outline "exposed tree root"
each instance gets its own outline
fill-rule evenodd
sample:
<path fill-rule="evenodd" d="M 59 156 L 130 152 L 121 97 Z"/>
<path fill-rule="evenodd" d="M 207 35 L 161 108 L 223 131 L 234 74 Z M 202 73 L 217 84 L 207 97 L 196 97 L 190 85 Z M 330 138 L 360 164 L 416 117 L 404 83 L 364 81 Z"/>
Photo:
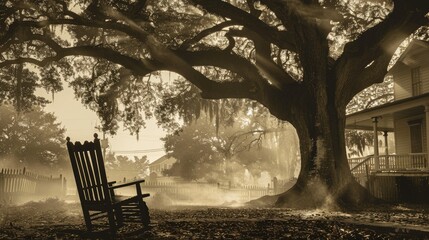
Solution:
<path fill-rule="evenodd" d="M 248 205 L 256 207 L 278 207 L 283 208 L 306 209 L 322 208 L 335 210 L 344 209 L 353 209 L 376 203 L 381 203 L 382 201 L 373 197 L 368 190 L 355 181 L 351 181 L 348 185 L 344 186 L 342 190 L 336 192 L 328 190 L 323 184 L 311 183 L 304 186 L 297 184 L 287 191 L 281 194 L 273 196 L 266 196 L 250 201 Z"/>
<path fill-rule="evenodd" d="M 252 200 L 248 202 L 247 201 L 247 206 L 254 207 L 274 207 L 276 202 L 278 199 L 279 195 L 274 195 L 272 196 L 268 195 L 267 195 L 260 198 Z"/>
<path fill-rule="evenodd" d="M 338 196 L 337 201 L 338 205 L 343 209 L 360 208 L 369 205 L 385 203 L 383 200 L 376 198 L 370 194 L 370 192 L 356 181 L 353 181 L 343 188 L 343 189 Z"/>

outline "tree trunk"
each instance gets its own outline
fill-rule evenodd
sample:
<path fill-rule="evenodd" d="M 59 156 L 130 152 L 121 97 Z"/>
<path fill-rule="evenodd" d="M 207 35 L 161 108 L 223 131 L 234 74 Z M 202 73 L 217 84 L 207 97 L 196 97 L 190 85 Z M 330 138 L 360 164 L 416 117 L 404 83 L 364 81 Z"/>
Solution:
<path fill-rule="evenodd" d="M 326 33 L 318 22 L 308 21 L 299 21 L 301 16 L 297 16 L 298 25 L 294 25 L 296 34 L 298 52 L 303 70 L 303 80 L 301 84 L 303 91 L 293 101 L 293 117 L 289 119 L 297 131 L 300 143 L 301 161 L 301 168 L 296 185 L 286 192 L 278 196 L 275 206 L 284 207 L 297 207 L 301 208 L 328 207 L 352 203 L 357 203 L 369 199 L 369 193 L 355 181 L 351 173 L 346 156 L 344 131 L 345 127 L 345 113 L 346 103 L 340 102 L 342 92 L 335 92 L 337 84 L 345 80 L 338 79 L 329 62 L 329 46 Z"/>
<path fill-rule="evenodd" d="M 368 191 L 358 184 L 354 179 L 351 173 L 346 156 L 344 131 L 345 127 L 345 108 L 336 106 L 333 101 L 324 101 L 322 96 L 325 95 L 319 93 L 319 97 L 314 103 L 313 111 L 309 109 L 305 110 L 306 114 L 298 118 L 294 123 L 300 141 L 301 163 L 301 170 L 296 185 L 288 191 L 279 195 L 275 204 L 279 207 L 309 208 L 320 207 L 344 207 L 351 204 L 355 205 L 365 201 L 372 200 Z"/>

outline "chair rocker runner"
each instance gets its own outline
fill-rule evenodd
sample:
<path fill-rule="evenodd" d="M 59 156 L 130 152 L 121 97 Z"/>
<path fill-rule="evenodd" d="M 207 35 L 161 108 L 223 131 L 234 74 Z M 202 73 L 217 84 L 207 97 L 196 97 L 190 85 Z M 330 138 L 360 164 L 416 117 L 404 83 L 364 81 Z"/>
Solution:
<path fill-rule="evenodd" d="M 112 233 L 116 233 L 117 229 L 122 226 L 124 222 L 142 222 L 146 228 L 150 222 L 149 212 L 146 204 L 142 199 L 151 195 L 147 193 L 143 194 L 140 185 L 145 180 L 139 180 L 114 186 L 115 182 L 108 182 L 107 180 L 100 142 L 97 134 L 94 134 L 94 142 L 90 142 L 86 141 L 82 144 L 79 142 L 72 143 L 67 136 L 67 146 L 79 196 L 86 226 L 88 231 L 92 231 L 94 226 L 93 221 L 107 217 L 109 229 Z M 114 190 L 120 188 L 134 185 L 136 188 L 136 195 L 128 197 L 115 195 Z"/>

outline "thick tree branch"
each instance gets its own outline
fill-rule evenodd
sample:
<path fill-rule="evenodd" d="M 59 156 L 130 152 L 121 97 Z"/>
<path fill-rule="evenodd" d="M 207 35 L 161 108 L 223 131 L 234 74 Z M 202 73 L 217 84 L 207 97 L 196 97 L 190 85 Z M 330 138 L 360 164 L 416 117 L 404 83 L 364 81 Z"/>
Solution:
<path fill-rule="evenodd" d="M 375 83 L 382 82 L 384 76 L 387 72 L 389 62 L 395 51 L 402 41 L 421 26 L 427 22 L 425 15 L 429 12 L 429 1 L 411 0 L 413 1 L 397 0 L 394 3 L 394 10 L 387 16 L 385 20 L 361 34 L 356 40 L 347 44 L 342 55 L 337 61 L 334 69 L 337 80 L 338 79 L 336 88 L 337 100 L 342 104 L 346 104 L 356 94 L 365 88 Z"/>
<path fill-rule="evenodd" d="M 244 37 L 249 39 L 253 41 L 255 45 L 255 64 L 258 69 L 268 80 L 272 84 L 281 89 L 287 88 L 287 84 L 296 84 L 297 82 L 283 69 L 274 62 L 271 56 L 271 48 L 270 43 L 265 41 L 260 35 L 248 30 L 237 30 L 231 29 L 228 34 L 232 36 Z"/>
<path fill-rule="evenodd" d="M 216 25 L 210 28 L 205 29 L 192 38 L 188 39 L 187 40 L 183 42 L 179 48 L 181 50 L 185 50 L 191 46 L 191 45 L 196 43 L 198 42 L 209 35 L 222 30 L 223 29 L 230 26 L 232 26 L 235 24 L 231 21 L 227 21 Z"/>
<path fill-rule="evenodd" d="M 255 17 L 259 17 L 261 15 L 262 11 L 255 8 L 255 2 L 257 1 L 253 0 L 246 0 L 248 6 L 250 10 L 250 14 L 254 15 Z"/>
<path fill-rule="evenodd" d="M 219 81 L 215 81 L 209 80 L 204 83 L 204 87 L 198 87 L 201 91 L 201 97 L 205 99 L 212 99 L 235 98 L 243 98 L 255 100 L 259 101 L 260 98 L 258 94 L 254 84 L 245 81 L 243 82 Z"/>
<path fill-rule="evenodd" d="M 269 42 L 271 42 L 279 47 L 283 49 L 287 49 L 291 51 L 296 51 L 295 42 L 293 36 L 290 32 L 284 31 L 279 31 L 273 27 L 268 25 L 253 15 L 234 6 L 226 2 L 218 0 L 193 0 L 193 2 L 201 6 L 206 10 L 211 13 L 230 19 L 235 22 L 259 34 Z"/>
<path fill-rule="evenodd" d="M 205 51 L 192 52 L 186 51 L 173 51 L 181 60 L 188 62 L 187 64 L 195 66 L 214 66 L 230 70 L 239 74 L 244 78 L 244 81 L 238 82 L 213 81 L 205 78 L 197 78 L 197 81 L 185 76 L 182 69 L 178 69 L 176 72 L 184 76 L 202 90 L 202 97 L 208 99 L 235 98 L 247 98 L 256 100 L 268 108 L 272 114 L 283 120 L 294 121 L 294 117 L 297 116 L 296 111 L 306 107 L 308 98 L 303 85 L 297 83 L 288 85 L 286 89 L 281 90 L 271 85 L 263 79 L 255 66 L 246 60 L 238 56 L 225 51 L 220 51 L 209 50 Z"/>
<path fill-rule="evenodd" d="M 356 78 L 355 77 L 355 82 L 353 87 L 354 91 L 352 92 L 353 96 L 355 95 L 364 89 L 370 86 L 375 83 L 382 83 L 387 73 L 387 68 L 391 59 L 392 55 L 390 54 L 382 54 L 381 56 L 377 57 L 377 59 L 364 69 L 361 72 L 358 79 Z"/>
<path fill-rule="evenodd" d="M 103 58 L 107 60 L 120 65 L 131 70 L 138 75 L 144 75 L 160 69 L 161 65 L 153 61 L 141 61 L 125 55 L 121 54 L 113 49 L 94 46 L 81 46 L 64 48 L 50 38 L 44 35 L 32 34 L 27 34 L 20 39 L 22 41 L 30 41 L 35 40 L 43 42 L 55 52 L 54 56 L 47 57 L 42 60 L 38 60 L 33 58 L 20 58 L 12 60 L 7 60 L 0 63 L 0 68 L 11 64 L 22 63 L 26 61 L 42 67 L 54 61 L 57 61 L 68 56 L 87 56 L 97 58 Z"/>
<path fill-rule="evenodd" d="M 331 7 L 324 6 L 322 7 L 318 1 L 294 1 L 272 0 L 261 0 L 261 3 L 268 7 L 271 11 L 275 13 L 277 17 L 288 30 L 293 28 L 294 21 L 291 21 L 290 16 L 293 15 L 300 16 L 300 18 L 306 21 L 314 21 L 317 19 L 321 26 L 326 27 L 326 31 L 330 30 L 330 25 L 329 21 L 342 21 L 343 17 L 335 10 Z"/>
<path fill-rule="evenodd" d="M 11 39 L 16 37 L 17 38 L 23 37 L 26 33 L 31 33 L 31 28 L 41 29 L 53 25 L 69 25 L 90 27 L 97 28 L 115 30 L 130 35 L 130 36 L 142 41 L 142 43 L 145 43 L 149 34 L 146 33 L 141 29 L 135 26 L 128 26 L 123 24 L 111 22 L 104 22 L 86 19 L 75 14 L 78 19 L 52 19 L 37 21 L 31 21 L 27 20 L 23 21 L 16 21 L 9 27 L 7 31 L 0 39 L 0 45 L 4 44 Z"/>
<path fill-rule="evenodd" d="M 173 51 L 175 54 L 193 66 L 213 66 L 228 70 L 237 73 L 245 79 L 247 79 L 255 83 L 260 86 L 266 84 L 265 80 L 261 77 L 256 67 L 246 59 L 238 55 L 224 51 L 220 50 L 205 50 L 203 51 Z"/>

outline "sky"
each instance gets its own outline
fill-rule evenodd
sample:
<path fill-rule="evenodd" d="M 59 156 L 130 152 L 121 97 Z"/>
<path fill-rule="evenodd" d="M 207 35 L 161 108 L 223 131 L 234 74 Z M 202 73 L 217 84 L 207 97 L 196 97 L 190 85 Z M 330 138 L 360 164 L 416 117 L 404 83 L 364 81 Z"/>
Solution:
<path fill-rule="evenodd" d="M 64 90 L 55 94 L 53 101 L 52 95 L 44 90 L 39 91 L 38 95 L 43 96 L 52 102 L 45 107 L 45 111 L 56 114 L 57 120 L 66 130 L 65 136 L 70 137 L 72 141 L 78 141 L 93 140 L 93 134 L 98 133 L 100 140 L 104 135 L 95 128 L 100 122 L 95 112 L 88 109 L 78 100 L 75 97 L 72 89 L 68 87 L 67 83 L 64 83 Z M 146 129 L 141 130 L 138 141 L 135 135 L 132 136 L 128 131 L 124 131 L 121 127 L 115 136 L 105 135 L 108 139 L 110 147 L 110 151 L 114 152 L 118 155 L 126 155 L 133 159 L 133 156 L 138 156 L 147 155 L 149 161 L 152 162 L 161 157 L 165 154 L 163 147 L 163 142 L 159 139 L 165 136 L 166 132 L 159 128 L 154 120 L 148 120 Z"/>

